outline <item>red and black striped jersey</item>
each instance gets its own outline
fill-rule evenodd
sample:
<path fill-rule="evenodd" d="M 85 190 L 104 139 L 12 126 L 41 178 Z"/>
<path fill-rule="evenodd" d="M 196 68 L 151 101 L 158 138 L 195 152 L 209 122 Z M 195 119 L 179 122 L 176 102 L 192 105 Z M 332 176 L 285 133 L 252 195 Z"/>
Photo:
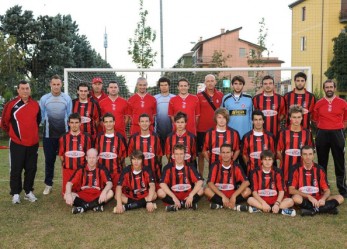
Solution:
<path fill-rule="evenodd" d="M 301 153 L 300 151 L 303 146 L 308 145 L 313 145 L 313 141 L 311 132 L 307 129 L 302 128 L 301 132 L 295 132 L 290 130 L 290 127 L 287 128 L 280 131 L 278 138 L 277 145 L 277 151 L 281 152 L 282 157 L 282 161 L 280 167 L 282 170 L 285 183 L 288 181 L 290 171 L 295 164 L 301 162 Z"/>
<path fill-rule="evenodd" d="M 70 182 L 75 186 L 77 186 L 77 190 L 92 189 L 103 190 L 107 183 L 107 182 L 111 182 L 111 179 L 108 171 L 103 166 L 99 165 L 95 168 L 96 169 L 90 170 L 90 169 L 86 163 L 85 167 L 81 167 L 77 169 L 71 177 L 69 181 Z"/>
<path fill-rule="evenodd" d="M 80 132 L 76 137 L 69 132 L 59 138 L 59 156 L 63 157 L 62 167 L 68 169 L 73 169 L 73 170 L 77 169 L 79 165 L 84 165 L 85 161 L 85 157 L 87 150 L 91 148 L 91 139 L 89 134 L 84 132 Z"/>
<path fill-rule="evenodd" d="M 134 172 L 134 168 L 130 165 L 123 169 L 117 185 L 122 187 L 122 193 L 128 197 L 136 200 L 144 198 L 148 195 L 149 191 L 149 184 L 155 182 L 154 178 L 153 178 L 151 170 L 148 168 L 144 168 L 139 172 Z"/>
<path fill-rule="evenodd" d="M 319 200 L 323 194 L 325 190 L 329 189 L 329 185 L 326 174 L 323 168 L 317 164 L 313 163 L 312 168 L 308 170 L 299 162 L 294 168 L 289 180 L 289 185 L 302 192 L 309 195 L 313 196 Z"/>
<path fill-rule="evenodd" d="M 210 166 L 213 162 L 219 160 L 220 150 L 221 145 L 225 144 L 223 143 L 231 144 L 234 152 L 240 150 L 240 139 L 239 135 L 237 131 L 229 127 L 227 127 L 226 131 L 219 131 L 216 129 L 211 129 L 206 133 L 204 143 L 203 151 L 208 151 L 209 153 L 209 162 Z"/>
<path fill-rule="evenodd" d="M 276 153 L 275 146 L 275 140 L 273 134 L 265 130 L 264 129 L 261 136 L 257 136 L 255 135 L 253 130 L 245 134 L 242 140 L 241 147 L 242 155 L 246 156 L 249 159 L 247 167 L 247 175 L 253 169 L 261 167 L 261 163 L 260 156 L 261 152 L 265 150 L 270 150 L 274 153 Z"/>
<path fill-rule="evenodd" d="M 251 187 L 252 191 L 256 191 L 261 197 L 273 197 L 278 196 L 279 192 L 280 191 L 284 191 L 284 183 L 281 172 L 278 168 L 273 168 L 267 173 L 264 172 L 262 168 L 259 168 L 254 170 L 250 173 Z"/>
<path fill-rule="evenodd" d="M 195 167 L 190 165 L 191 164 L 184 164 L 184 166 L 180 169 L 178 169 L 175 165 L 175 163 L 169 163 L 164 167 L 163 172 L 161 179 L 161 183 L 165 183 L 170 188 L 172 192 L 191 192 L 195 183 L 200 180 L 202 180 L 202 178 L 197 171 Z"/>
<path fill-rule="evenodd" d="M 226 167 L 219 161 L 218 161 L 216 162 L 215 162 L 211 165 L 208 178 L 208 182 L 210 182 L 214 183 L 217 188 L 221 191 L 236 191 L 236 187 L 238 183 L 241 183 L 248 180 L 248 179 L 245 174 L 240 165 L 232 162 L 230 163 L 232 164 Z"/>
<path fill-rule="evenodd" d="M 179 136 L 176 132 L 172 132 L 166 139 L 165 150 L 165 154 L 170 157 L 170 161 L 175 160 L 172 158 L 173 152 L 173 147 L 177 144 L 182 144 L 184 145 L 186 149 L 185 154 L 185 161 L 188 163 L 193 163 L 193 162 L 196 157 L 196 139 L 195 135 L 187 131 L 183 134 Z"/>
<path fill-rule="evenodd" d="M 254 109 L 258 109 L 262 111 L 263 112 L 265 117 L 264 124 L 264 129 L 270 132 L 276 137 L 278 133 L 280 130 L 280 120 L 281 116 L 284 116 L 286 111 L 285 108 L 285 102 L 284 97 L 276 93 L 273 94 L 273 96 L 266 96 L 265 97 L 264 92 L 253 97 L 253 101 Z"/>
<path fill-rule="evenodd" d="M 100 118 L 100 109 L 97 102 L 92 100 L 88 98 L 87 102 L 85 103 L 80 102 L 78 98 L 72 101 L 73 105 L 72 113 L 79 113 L 81 117 L 81 130 L 82 132 L 86 132 L 91 135 L 92 138 L 95 138 L 97 131 L 96 126 L 96 122 L 98 122 Z"/>
<path fill-rule="evenodd" d="M 142 136 L 138 133 L 136 133 L 129 138 L 128 147 L 128 155 L 130 156 L 134 150 L 138 150 L 142 151 L 144 155 L 144 159 L 143 166 L 151 169 L 156 182 L 159 183 L 161 176 L 161 167 L 158 156 L 159 157 L 163 156 L 159 137 L 155 133 L 151 132 L 149 136 Z"/>
<path fill-rule="evenodd" d="M 285 94 L 284 97 L 286 103 L 287 119 L 287 124 L 289 127 L 290 123 L 289 114 L 289 110 L 293 105 L 297 105 L 302 107 L 303 109 L 303 113 L 302 126 L 307 129 L 310 129 L 311 116 L 313 113 L 314 108 L 316 100 L 314 95 L 305 89 L 305 93 L 301 94 L 295 93 L 295 88 L 294 90 Z"/>
<path fill-rule="evenodd" d="M 126 157 L 126 140 L 120 133 L 116 132 L 111 137 L 104 134 L 99 134 L 96 139 L 95 146 L 99 154 L 99 163 L 106 167 L 111 174 L 120 174 L 122 170 L 122 162 Z"/>

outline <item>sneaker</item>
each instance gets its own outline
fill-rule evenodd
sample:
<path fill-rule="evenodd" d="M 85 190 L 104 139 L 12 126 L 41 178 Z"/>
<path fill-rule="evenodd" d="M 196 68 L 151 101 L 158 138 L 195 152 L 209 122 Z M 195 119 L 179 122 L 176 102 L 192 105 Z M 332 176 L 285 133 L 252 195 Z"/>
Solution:
<path fill-rule="evenodd" d="M 317 214 L 317 212 L 313 209 L 301 209 L 301 216 L 313 216 Z"/>
<path fill-rule="evenodd" d="M 52 186 L 50 186 L 46 185 L 44 191 L 43 190 L 43 195 L 47 195 L 51 193 L 52 191 Z"/>
<path fill-rule="evenodd" d="M 35 195 L 34 195 L 32 191 L 31 191 L 27 194 L 25 194 L 24 199 L 30 201 L 30 202 L 34 202 L 38 200 L 37 199 Z"/>
<path fill-rule="evenodd" d="M 234 209 L 234 210 L 239 211 L 246 212 L 250 212 L 250 209 L 252 209 L 250 206 L 246 205 L 237 205 Z"/>
<path fill-rule="evenodd" d="M 168 212 L 175 211 L 177 211 L 177 208 L 173 205 L 168 205 L 170 206 L 166 206 L 165 210 Z"/>
<path fill-rule="evenodd" d="M 211 202 L 213 203 L 210 203 L 210 208 L 213 209 L 219 209 L 223 208 L 223 206 L 219 204 L 215 203 Z"/>
<path fill-rule="evenodd" d="M 293 209 L 282 209 L 282 210 L 281 214 L 284 215 L 293 217 L 296 216 L 296 211 Z"/>
<path fill-rule="evenodd" d="M 249 206 L 248 212 L 250 213 L 254 213 L 263 212 L 261 210 L 255 207 L 251 206 Z"/>
<path fill-rule="evenodd" d="M 14 194 L 12 199 L 12 203 L 15 204 L 19 204 L 20 202 L 20 198 L 19 194 Z"/>
<path fill-rule="evenodd" d="M 84 213 L 82 212 L 84 212 L 84 208 L 80 207 L 73 207 L 72 210 L 72 214 Z"/>
<path fill-rule="evenodd" d="M 93 208 L 93 211 L 96 212 L 103 212 L 104 210 L 104 206 L 102 205 L 98 205 L 98 206 Z"/>

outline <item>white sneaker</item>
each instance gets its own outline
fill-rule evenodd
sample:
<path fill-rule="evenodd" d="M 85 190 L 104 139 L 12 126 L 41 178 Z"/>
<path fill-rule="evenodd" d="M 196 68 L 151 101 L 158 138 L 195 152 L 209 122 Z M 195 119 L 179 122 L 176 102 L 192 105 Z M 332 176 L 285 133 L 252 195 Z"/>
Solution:
<path fill-rule="evenodd" d="M 295 209 L 283 209 L 281 213 L 283 215 L 289 216 L 293 217 L 296 216 L 296 212 Z"/>
<path fill-rule="evenodd" d="M 19 204 L 20 202 L 20 198 L 19 194 L 14 194 L 12 199 L 12 203 L 15 204 Z"/>
<path fill-rule="evenodd" d="M 27 194 L 25 194 L 24 199 L 30 201 L 30 202 L 34 202 L 38 200 L 37 199 L 35 195 L 34 195 L 32 191 L 31 191 Z"/>
<path fill-rule="evenodd" d="M 43 194 L 46 195 L 50 194 L 52 191 L 52 186 L 50 186 L 46 185 L 45 190 L 44 188 Z"/>

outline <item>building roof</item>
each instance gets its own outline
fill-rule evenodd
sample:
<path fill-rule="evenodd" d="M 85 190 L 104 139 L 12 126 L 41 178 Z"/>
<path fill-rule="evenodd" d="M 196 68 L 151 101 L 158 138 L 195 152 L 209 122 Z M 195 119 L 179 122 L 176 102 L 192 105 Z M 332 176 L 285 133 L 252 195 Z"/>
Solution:
<path fill-rule="evenodd" d="M 305 1 L 306 0 L 298 0 L 294 2 L 291 4 L 287 6 L 290 8 L 292 8 L 301 3 Z"/>

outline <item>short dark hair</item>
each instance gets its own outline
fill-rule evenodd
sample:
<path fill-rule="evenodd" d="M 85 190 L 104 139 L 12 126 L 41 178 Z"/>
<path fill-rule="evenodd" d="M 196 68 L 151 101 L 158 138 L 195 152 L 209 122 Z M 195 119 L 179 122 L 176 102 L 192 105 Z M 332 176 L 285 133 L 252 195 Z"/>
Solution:
<path fill-rule="evenodd" d="M 223 143 L 220 148 L 220 150 L 223 148 L 230 148 L 230 149 L 233 153 L 233 148 L 231 144 L 227 143 Z"/>
<path fill-rule="evenodd" d="M 144 155 L 142 151 L 140 150 L 135 150 L 131 153 L 130 157 L 130 161 L 132 159 L 142 159 L 140 160 L 144 161 Z"/>
<path fill-rule="evenodd" d="M 182 151 L 186 152 L 186 148 L 185 145 L 178 143 L 179 144 L 175 144 L 173 147 L 173 152 L 176 150 L 184 150 Z"/>
<path fill-rule="evenodd" d="M 307 75 L 306 74 L 302 72 L 297 72 L 299 73 L 295 74 L 294 78 L 294 82 L 297 78 L 300 78 L 298 77 L 304 78 L 305 82 L 307 79 Z"/>
<path fill-rule="evenodd" d="M 19 85 L 24 85 L 29 84 L 27 81 L 23 80 L 21 80 L 18 84 L 17 88 L 19 88 Z"/>
<path fill-rule="evenodd" d="M 265 122 L 265 116 L 263 112 L 261 110 L 257 109 L 253 111 L 252 114 L 252 122 L 254 120 L 254 116 L 257 115 L 258 116 L 262 116 L 262 117 Z"/>
<path fill-rule="evenodd" d="M 70 122 L 71 119 L 78 119 L 81 123 L 81 117 L 79 113 L 74 113 L 70 114 L 68 118 L 68 122 Z"/>
<path fill-rule="evenodd" d="M 262 80 L 262 85 L 265 79 L 266 80 L 271 79 L 273 82 L 274 84 L 274 78 L 272 76 L 268 75 L 264 76 Z"/>
<path fill-rule="evenodd" d="M 189 86 L 190 84 L 190 83 L 188 79 L 184 78 L 180 78 L 178 81 L 177 85 L 179 85 L 180 82 L 187 82 Z"/>
<path fill-rule="evenodd" d="M 303 110 L 302 106 L 298 105 L 294 105 L 290 107 L 289 110 L 289 116 L 290 118 L 292 114 L 297 113 L 301 113 L 303 116 Z"/>
<path fill-rule="evenodd" d="M 57 74 L 53 75 L 51 78 L 51 80 L 56 79 L 62 80 L 61 79 L 61 77 Z"/>
<path fill-rule="evenodd" d="M 333 83 L 334 84 L 334 88 L 336 88 L 336 81 L 335 83 L 332 79 L 328 79 L 324 82 L 323 83 L 323 88 L 324 88 L 326 83 Z"/>
<path fill-rule="evenodd" d="M 115 121 L 115 118 L 113 114 L 109 112 L 105 113 L 102 117 L 102 121 L 104 122 L 105 118 L 110 117 L 114 120 L 112 121 Z"/>
<path fill-rule="evenodd" d="M 87 84 L 83 82 L 81 83 L 79 83 L 77 87 L 77 89 L 78 91 L 80 87 L 87 87 L 89 91 L 89 87 L 88 84 Z"/>
<path fill-rule="evenodd" d="M 187 122 L 188 118 L 186 113 L 180 111 L 180 112 L 177 113 L 174 117 L 174 122 L 175 122 L 180 119 L 182 118 L 186 121 L 184 122 Z"/>
<path fill-rule="evenodd" d="M 119 87 L 119 83 L 115 80 L 111 80 L 110 82 L 109 80 L 108 86 L 111 84 L 117 84 Z"/>
<path fill-rule="evenodd" d="M 301 147 L 300 151 L 302 155 L 302 151 L 304 150 L 307 150 L 312 149 L 314 154 L 315 152 L 315 148 L 311 145 L 303 145 L 305 146 Z"/>
<path fill-rule="evenodd" d="M 142 113 L 139 117 L 139 122 L 141 118 L 146 117 L 150 120 L 150 116 L 146 113 Z"/>
<path fill-rule="evenodd" d="M 160 87 L 160 83 L 165 82 L 167 82 L 170 87 L 171 82 L 169 78 L 165 77 L 160 77 L 162 78 L 159 78 L 157 85 L 157 87 Z"/>
<path fill-rule="evenodd" d="M 262 160 L 267 157 L 269 157 L 273 159 L 274 161 L 275 159 L 275 154 L 270 150 L 265 150 L 261 152 L 260 156 L 261 160 Z"/>
<path fill-rule="evenodd" d="M 233 85 L 235 81 L 239 81 L 240 82 L 244 85 L 245 85 L 245 81 L 244 77 L 243 77 L 239 75 L 233 77 L 231 83 L 232 81 L 232 85 Z"/>

